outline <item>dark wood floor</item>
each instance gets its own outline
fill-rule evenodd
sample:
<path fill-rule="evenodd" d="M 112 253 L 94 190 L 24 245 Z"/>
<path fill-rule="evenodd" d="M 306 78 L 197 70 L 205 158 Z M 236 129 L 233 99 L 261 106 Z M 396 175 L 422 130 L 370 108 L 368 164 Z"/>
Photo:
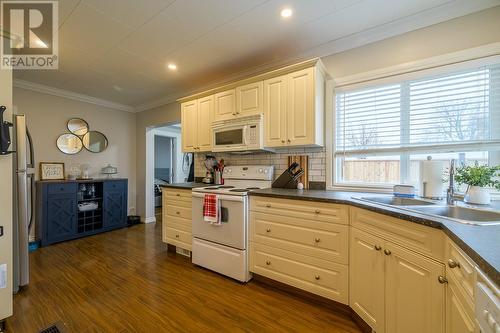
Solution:
<path fill-rule="evenodd" d="M 55 322 L 62 322 L 68 332 L 305 332 L 360 332 L 354 323 L 348 318 L 327 307 L 314 304 L 255 282 L 244 285 L 204 269 L 193 266 L 187 258 L 167 252 L 166 245 L 161 242 L 161 223 L 140 225 L 74 241 L 58 244 L 41 249 L 31 254 L 31 284 L 14 298 L 14 316 L 7 321 L 8 332 L 34 333 Z"/>

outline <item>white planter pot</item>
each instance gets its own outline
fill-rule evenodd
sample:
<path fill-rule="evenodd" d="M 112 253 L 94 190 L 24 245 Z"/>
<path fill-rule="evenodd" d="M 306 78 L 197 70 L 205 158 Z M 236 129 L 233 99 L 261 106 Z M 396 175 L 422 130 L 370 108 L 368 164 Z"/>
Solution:
<path fill-rule="evenodd" d="M 465 202 L 473 204 L 479 204 L 486 205 L 491 203 L 491 199 L 489 189 L 477 186 L 469 186 L 464 199 Z"/>

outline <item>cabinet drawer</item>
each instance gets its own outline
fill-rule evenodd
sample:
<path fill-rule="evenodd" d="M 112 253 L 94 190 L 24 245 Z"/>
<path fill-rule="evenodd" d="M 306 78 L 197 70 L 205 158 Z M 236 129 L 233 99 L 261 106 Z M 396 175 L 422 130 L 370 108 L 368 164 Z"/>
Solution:
<path fill-rule="evenodd" d="M 122 181 L 105 181 L 103 187 L 105 191 L 125 191 L 127 184 L 126 182 Z"/>
<path fill-rule="evenodd" d="M 167 216 L 172 216 L 179 217 L 190 220 L 191 222 L 192 210 L 191 212 L 191 207 L 183 207 L 166 204 L 168 205 L 164 208 L 166 209 Z"/>
<path fill-rule="evenodd" d="M 342 224 L 348 224 L 349 209 L 348 206 L 335 204 L 306 201 L 285 199 L 281 199 L 262 197 L 251 197 L 251 203 L 250 208 L 252 211 L 278 215 L 283 216 L 288 216 L 315 221 L 319 221 Z"/>
<path fill-rule="evenodd" d="M 187 219 L 182 218 L 175 216 L 169 216 L 165 217 L 163 221 L 162 221 L 165 226 L 184 231 L 191 233 L 192 231 L 192 221 Z"/>
<path fill-rule="evenodd" d="M 67 194 L 76 193 L 77 191 L 77 184 L 75 183 L 71 183 L 69 184 L 54 184 L 48 185 L 48 194 Z"/>
<path fill-rule="evenodd" d="M 351 208 L 351 225 L 359 229 L 363 230 L 407 248 L 418 252 L 441 262 L 444 262 L 444 256 L 445 238 L 444 233 L 440 230 L 376 213 L 367 210 L 356 208 Z"/>
<path fill-rule="evenodd" d="M 191 250 L 192 244 L 192 234 L 188 232 L 183 231 L 168 227 L 165 227 L 164 232 L 164 240 L 166 243 L 174 245 L 184 249 Z"/>
<path fill-rule="evenodd" d="M 286 250 L 340 263 L 347 264 L 348 259 L 348 226 L 322 222 L 305 220 L 289 217 L 257 212 L 251 212 L 250 216 L 251 230 L 250 237 L 252 241 Z"/>
<path fill-rule="evenodd" d="M 453 277 L 457 284 L 468 297 L 472 300 L 474 296 L 474 262 L 447 237 L 446 244 L 446 268 L 447 276 Z"/>
<path fill-rule="evenodd" d="M 250 247 L 251 249 L 251 270 L 255 273 L 281 282 L 342 303 L 347 305 L 348 277 L 348 273 L 347 266 L 300 254 L 252 242 Z"/>
<path fill-rule="evenodd" d="M 183 190 L 167 188 L 163 188 L 162 193 L 163 197 L 167 199 L 168 199 L 169 202 L 178 201 L 187 202 L 191 203 L 192 198 L 191 194 L 192 194 L 191 190 Z"/>

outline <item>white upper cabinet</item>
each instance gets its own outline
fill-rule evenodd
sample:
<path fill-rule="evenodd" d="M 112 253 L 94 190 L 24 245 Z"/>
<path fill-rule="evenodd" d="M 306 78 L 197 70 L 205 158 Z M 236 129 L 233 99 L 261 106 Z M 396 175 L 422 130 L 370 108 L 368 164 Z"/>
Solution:
<path fill-rule="evenodd" d="M 210 151 L 212 147 L 212 138 L 211 123 L 213 119 L 214 107 L 214 95 L 209 96 L 198 99 L 198 130 L 197 128 L 198 135 L 198 139 L 197 146 L 199 147 L 198 151 Z"/>
<path fill-rule="evenodd" d="M 322 146 L 324 142 L 324 75 L 317 66 L 308 68 L 282 76 L 264 81 L 265 146 L 272 148 L 287 146 Z"/>
<path fill-rule="evenodd" d="M 198 103 L 197 99 L 192 101 L 181 103 L 181 124 L 182 140 L 183 152 L 195 152 L 197 147 L 197 137 L 198 115 Z"/>
<path fill-rule="evenodd" d="M 211 123 L 213 119 L 214 105 L 214 96 L 212 95 L 198 99 L 182 103 L 181 108 L 182 148 L 183 152 L 196 152 L 211 151 L 212 147 L 212 142 Z"/>
<path fill-rule="evenodd" d="M 236 92 L 234 88 L 229 90 L 217 93 L 214 96 L 214 103 L 215 109 L 214 120 L 217 121 L 229 119 L 233 118 L 237 116 L 236 107 Z"/>
<path fill-rule="evenodd" d="M 252 83 L 245 85 L 236 87 L 236 116 L 247 116 L 252 115 L 259 114 L 263 113 L 263 81 Z"/>
<path fill-rule="evenodd" d="M 286 121 L 287 101 L 287 75 L 283 75 L 275 78 L 269 79 L 264 81 L 264 141 L 265 139 L 264 145 L 268 147 L 278 147 L 286 145 L 286 135 L 287 125 Z"/>

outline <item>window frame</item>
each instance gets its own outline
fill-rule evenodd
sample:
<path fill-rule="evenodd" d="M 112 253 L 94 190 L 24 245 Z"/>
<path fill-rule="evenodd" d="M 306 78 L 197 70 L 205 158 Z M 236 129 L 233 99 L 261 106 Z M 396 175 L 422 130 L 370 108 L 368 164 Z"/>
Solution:
<path fill-rule="evenodd" d="M 336 97 L 335 88 L 339 86 L 358 86 L 367 87 L 389 83 L 402 83 L 402 90 L 405 84 L 407 90 L 409 86 L 407 81 L 441 74 L 449 73 L 463 69 L 478 67 L 496 63 L 500 63 L 500 43 L 494 43 L 489 45 L 425 59 L 415 62 L 403 64 L 345 77 L 333 79 L 326 82 L 326 113 L 325 117 L 326 123 L 326 171 L 327 189 L 332 190 L 392 193 L 393 184 L 380 184 L 339 182 L 337 178 L 337 161 L 335 157 L 336 103 Z M 401 156 L 400 183 L 407 183 L 410 173 L 409 167 L 410 154 L 406 152 L 401 152 L 396 154 Z M 488 151 L 489 164 L 500 165 L 500 151 Z M 402 104 L 402 112 L 410 112 L 409 107 L 407 111 Z"/>

